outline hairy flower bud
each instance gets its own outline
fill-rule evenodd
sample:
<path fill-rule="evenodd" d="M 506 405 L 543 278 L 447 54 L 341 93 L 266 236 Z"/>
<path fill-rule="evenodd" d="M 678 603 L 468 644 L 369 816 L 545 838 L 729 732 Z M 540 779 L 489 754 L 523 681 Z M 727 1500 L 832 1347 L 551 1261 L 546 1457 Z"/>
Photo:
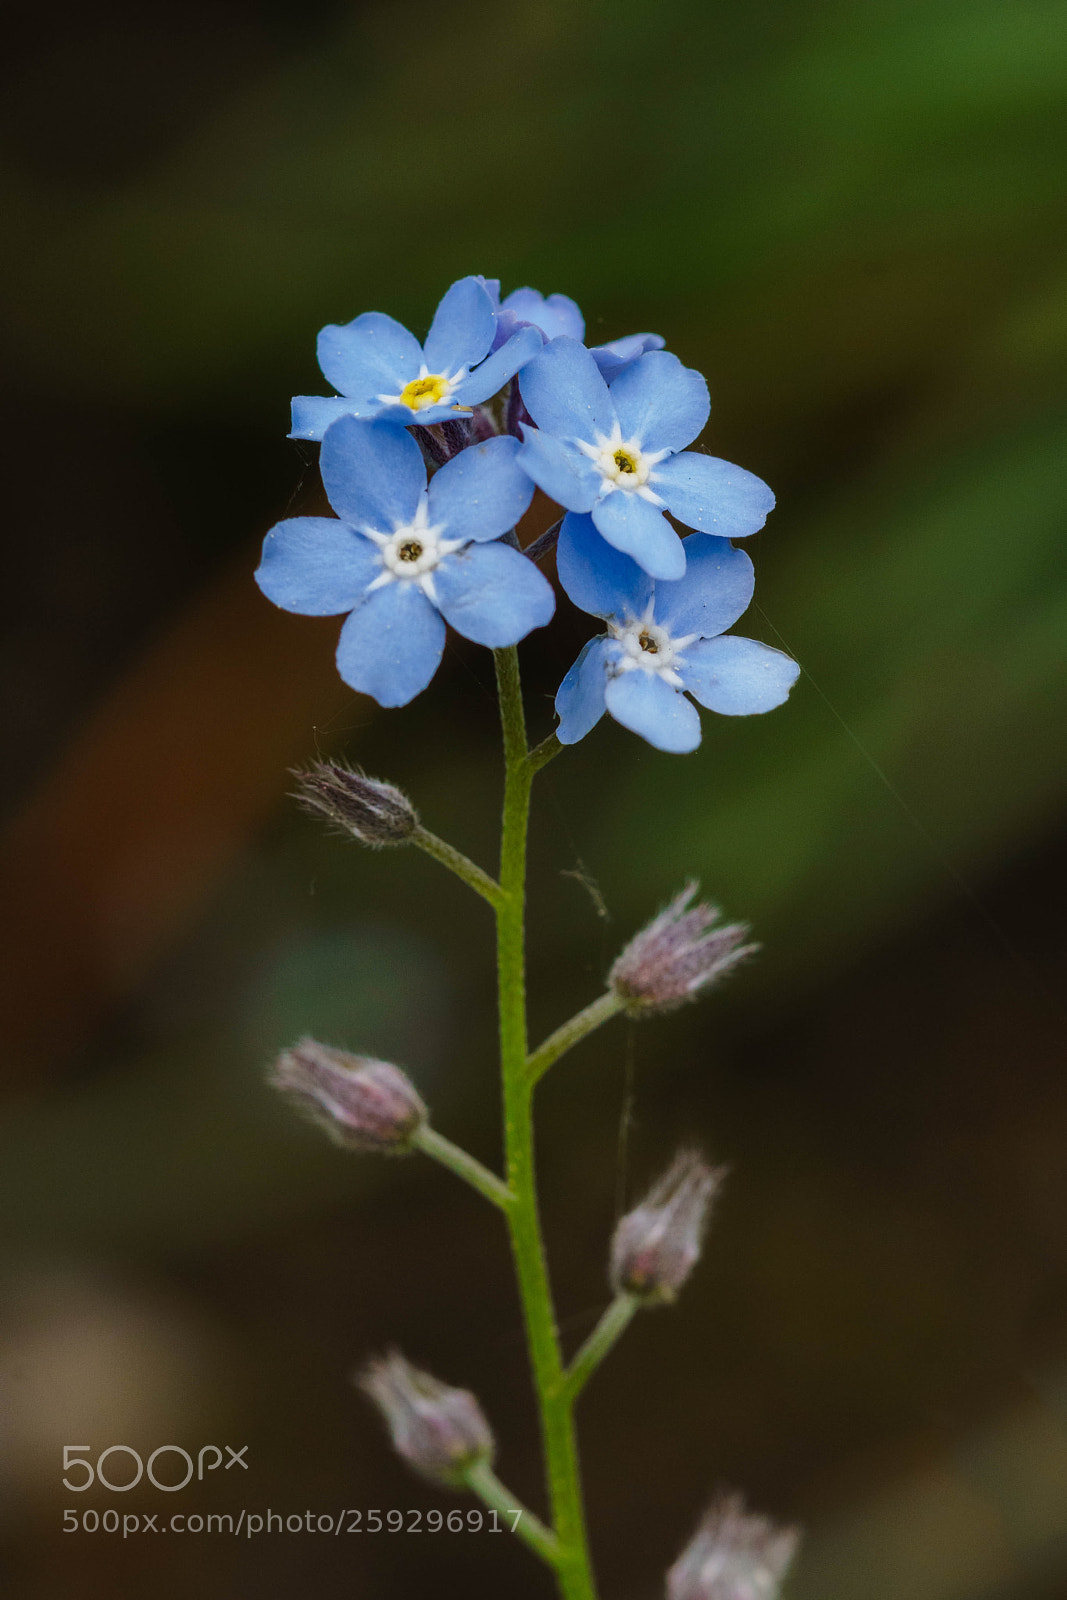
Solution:
<path fill-rule="evenodd" d="M 415 1470 L 432 1479 L 454 1485 L 461 1483 L 472 1466 L 492 1461 L 494 1443 L 490 1428 L 474 1395 L 467 1390 L 451 1387 L 411 1364 L 396 1351 L 370 1363 L 357 1382 L 384 1415 L 395 1449 Z"/>
<path fill-rule="evenodd" d="M 697 1152 L 683 1150 L 642 1202 L 619 1221 L 611 1245 L 611 1280 L 616 1293 L 630 1293 L 652 1303 L 673 1301 L 699 1258 L 711 1202 L 724 1177 L 725 1169 L 711 1169 Z"/>
<path fill-rule="evenodd" d="M 652 922 L 635 936 L 617 958 L 609 974 L 609 984 L 631 1015 L 668 1010 L 696 997 L 759 947 L 743 942 L 750 931 L 747 924 L 740 923 L 717 926 L 720 912 L 705 902 L 689 906 L 699 886 L 691 881 Z"/>
<path fill-rule="evenodd" d="M 401 844 L 408 841 L 419 825 L 417 813 L 405 795 L 391 784 L 371 778 L 339 761 L 315 762 L 307 771 L 296 772 L 298 787 L 296 797 L 308 812 L 325 818 L 345 833 L 374 848 Z"/>
<path fill-rule="evenodd" d="M 667 1575 L 667 1600 L 776 1600 L 782 1579 L 799 1543 L 799 1530 L 779 1527 L 763 1516 L 747 1513 L 741 1496 L 723 1496 L 711 1506 L 694 1537 Z"/>
<path fill-rule="evenodd" d="M 344 1147 L 362 1151 L 401 1153 L 409 1149 L 416 1131 L 425 1123 L 428 1110 L 405 1074 L 392 1063 L 356 1056 L 305 1037 L 279 1057 L 270 1072 L 270 1082 Z"/>

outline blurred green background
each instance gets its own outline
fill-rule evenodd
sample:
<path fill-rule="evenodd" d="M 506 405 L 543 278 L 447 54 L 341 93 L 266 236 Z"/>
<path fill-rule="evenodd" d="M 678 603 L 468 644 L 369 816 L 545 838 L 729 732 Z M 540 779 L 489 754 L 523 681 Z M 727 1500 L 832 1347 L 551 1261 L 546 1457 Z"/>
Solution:
<path fill-rule="evenodd" d="M 702 1269 L 677 1310 L 641 1319 L 582 1401 L 589 1509 L 606 1600 L 651 1596 L 717 1482 L 809 1530 L 789 1592 L 799 1600 L 1042 1600 L 1067 1596 L 1067 1089 L 1063 1069 L 1067 815 L 1067 500 L 1066 7 L 1034 0 L 561 4 L 258 4 L 253 0 L 75 7 L 18 8 L 1 70 L 3 430 L 11 447 L 2 678 L 5 742 L 2 1174 L 0 1508 L 5 1594 L 52 1597 L 546 1594 L 546 1580 L 521 1547 L 488 1535 L 156 1539 L 61 1533 L 61 1509 L 293 1512 L 463 1504 L 405 1475 L 346 1379 L 354 1364 L 387 1343 L 480 1394 L 499 1434 L 501 1475 L 542 1506 L 517 1306 L 498 1220 L 436 1169 L 347 1159 L 291 1118 L 262 1085 L 269 1058 L 302 1031 L 404 1063 L 448 1134 L 498 1159 L 489 927 L 484 909 L 423 857 L 371 856 L 323 835 L 286 800 L 287 768 L 319 751 L 342 752 L 409 789 L 429 826 L 491 864 L 500 786 L 489 655 L 454 640 L 431 691 L 389 715 L 344 690 L 331 668 L 336 624 L 275 613 L 250 582 L 259 538 L 280 515 L 319 509 L 314 448 L 285 441 L 290 394 L 321 391 L 314 332 L 374 307 L 423 330 L 444 287 L 469 271 L 576 297 L 595 340 L 651 327 L 712 385 L 708 447 L 769 479 L 780 506 L 756 540 L 757 603 L 743 630 L 790 649 L 806 670 L 787 708 L 761 720 L 706 719 L 700 753 L 672 759 L 607 724 L 539 779 L 532 900 L 532 1027 L 539 1036 L 592 996 L 619 944 L 689 876 L 756 929 L 765 953 L 716 998 L 660 1024 L 607 1029 L 556 1070 L 540 1098 L 545 1217 L 566 1340 L 580 1341 L 605 1302 L 604 1259 L 614 1215 L 686 1138 L 734 1168 Z M 249 1443 L 248 1467 L 168 1496 L 64 1491 L 62 1445 Z M 532 733 L 551 728 L 551 695 L 589 628 L 565 601 L 555 625 L 523 646 Z"/>

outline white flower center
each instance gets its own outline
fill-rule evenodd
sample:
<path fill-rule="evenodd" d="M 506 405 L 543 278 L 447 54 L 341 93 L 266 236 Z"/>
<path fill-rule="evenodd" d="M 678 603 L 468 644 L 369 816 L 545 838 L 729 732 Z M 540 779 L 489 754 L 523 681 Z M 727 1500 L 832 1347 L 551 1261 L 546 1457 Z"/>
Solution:
<path fill-rule="evenodd" d="M 614 666 L 614 676 L 637 670 L 660 677 L 673 688 L 682 689 L 684 685 L 677 669 L 683 662 L 683 651 L 699 637 L 696 633 L 673 638 L 663 626 L 652 621 L 652 605 L 651 601 L 643 617 L 622 622 L 608 621 L 609 634 L 621 647 L 621 653 Z"/>
<path fill-rule="evenodd" d="M 358 530 L 378 546 L 383 569 L 368 587 L 367 593 L 393 582 L 417 583 L 427 597 L 436 602 L 432 573 L 444 558 L 462 547 L 467 540 L 443 538 L 443 525 L 429 525 L 427 497 L 423 494 L 411 523 L 395 525 L 392 532 L 387 534 L 362 525 Z"/>
<path fill-rule="evenodd" d="M 468 374 L 468 368 L 462 367 L 451 373 L 431 374 L 426 364 L 422 363 L 417 377 L 409 381 L 397 394 L 379 394 L 376 398 L 384 405 L 403 405 L 417 413 L 430 407 L 449 403 L 454 389 Z"/>
<path fill-rule="evenodd" d="M 617 422 L 610 437 L 598 433 L 595 444 L 576 439 L 579 449 L 594 462 L 602 477 L 602 493 L 606 494 L 618 490 L 635 493 L 657 506 L 662 506 L 663 502 L 650 486 L 650 480 L 654 478 L 654 469 L 664 458 L 671 454 L 670 450 L 644 451 L 638 439 L 624 440 Z"/>

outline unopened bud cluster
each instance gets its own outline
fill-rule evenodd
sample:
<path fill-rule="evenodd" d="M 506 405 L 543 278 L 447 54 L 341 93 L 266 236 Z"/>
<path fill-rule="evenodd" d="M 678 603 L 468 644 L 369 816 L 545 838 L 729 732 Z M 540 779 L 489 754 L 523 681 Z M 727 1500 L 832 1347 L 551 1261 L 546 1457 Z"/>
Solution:
<path fill-rule="evenodd" d="M 478 1402 L 471 1392 L 447 1385 L 412 1365 L 396 1351 L 370 1364 L 358 1379 L 361 1388 L 381 1411 L 398 1454 L 425 1477 L 454 1486 L 461 1484 L 472 1467 L 492 1460 L 494 1449 L 493 1435 Z"/>
<path fill-rule="evenodd" d="M 321 817 L 364 844 L 377 848 L 402 844 L 410 839 L 420 825 L 417 814 L 408 798 L 392 784 L 372 778 L 340 762 L 315 762 L 307 771 L 298 772 L 296 797 L 307 811 Z"/>
<path fill-rule="evenodd" d="M 724 1177 L 725 1169 L 711 1169 L 697 1152 L 683 1151 L 637 1207 L 625 1215 L 617 1225 L 611 1245 L 611 1281 L 616 1294 L 632 1294 L 652 1304 L 673 1301 L 699 1259 L 711 1202 Z"/>
<path fill-rule="evenodd" d="M 427 1119 L 427 1108 L 406 1075 L 391 1063 L 357 1056 L 305 1037 L 279 1057 L 270 1072 L 270 1082 L 307 1116 L 348 1149 L 399 1154 L 410 1149 L 414 1136 Z"/>
<path fill-rule="evenodd" d="M 800 1542 L 797 1529 L 780 1527 L 765 1517 L 747 1512 L 742 1497 L 732 1495 L 721 1498 L 710 1508 L 693 1539 L 667 1574 L 667 1600 L 776 1600 L 782 1580 Z"/>
<path fill-rule="evenodd" d="M 661 913 L 629 942 L 610 969 L 609 985 L 632 1016 L 670 1010 L 697 997 L 758 947 L 744 942 L 750 931 L 745 923 L 718 925 L 720 912 L 704 901 L 690 906 L 698 886 L 691 882 Z"/>

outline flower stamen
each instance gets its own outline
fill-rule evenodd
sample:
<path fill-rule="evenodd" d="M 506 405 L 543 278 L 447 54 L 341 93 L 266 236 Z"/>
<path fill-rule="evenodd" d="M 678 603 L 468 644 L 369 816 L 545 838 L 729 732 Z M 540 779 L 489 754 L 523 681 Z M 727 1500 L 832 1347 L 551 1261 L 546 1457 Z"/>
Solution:
<path fill-rule="evenodd" d="M 444 525 L 430 525 L 427 499 L 423 496 L 410 523 L 397 525 L 389 534 L 364 526 L 359 530 L 379 548 L 382 569 L 368 587 L 368 593 L 394 581 L 416 582 L 429 599 L 435 600 L 433 573 L 443 559 L 463 547 L 466 540 L 443 538 Z"/>
<path fill-rule="evenodd" d="M 595 444 L 579 439 L 575 441 L 581 451 L 592 460 L 602 475 L 602 492 L 607 494 L 619 489 L 634 493 L 659 508 L 664 503 L 649 484 L 656 466 L 669 454 L 670 450 L 644 451 L 636 438 L 623 440 L 620 426 L 616 421 L 611 436 L 598 435 Z"/>
<path fill-rule="evenodd" d="M 623 622 L 610 621 L 608 625 L 610 634 L 622 648 L 613 671 L 617 676 L 636 669 L 660 677 L 672 688 L 683 689 L 683 681 L 677 669 L 682 663 L 682 650 L 693 642 L 695 634 L 672 638 L 666 629 L 651 619 L 651 604 L 644 617 Z"/>
<path fill-rule="evenodd" d="M 452 387 L 447 377 L 436 374 L 427 374 L 410 381 L 401 392 L 399 397 L 400 401 L 414 411 L 419 411 L 429 406 L 441 403 L 447 399 Z"/>
<path fill-rule="evenodd" d="M 451 409 L 463 411 L 462 405 L 453 402 L 453 394 L 457 387 L 468 375 L 467 367 L 462 367 L 452 372 L 430 373 L 425 363 L 421 363 L 418 375 L 407 382 L 398 393 L 377 395 L 377 401 L 386 406 L 403 405 L 413 412 L 419 413 L 429 408 L 444 405 L 451 405 Z"/>

